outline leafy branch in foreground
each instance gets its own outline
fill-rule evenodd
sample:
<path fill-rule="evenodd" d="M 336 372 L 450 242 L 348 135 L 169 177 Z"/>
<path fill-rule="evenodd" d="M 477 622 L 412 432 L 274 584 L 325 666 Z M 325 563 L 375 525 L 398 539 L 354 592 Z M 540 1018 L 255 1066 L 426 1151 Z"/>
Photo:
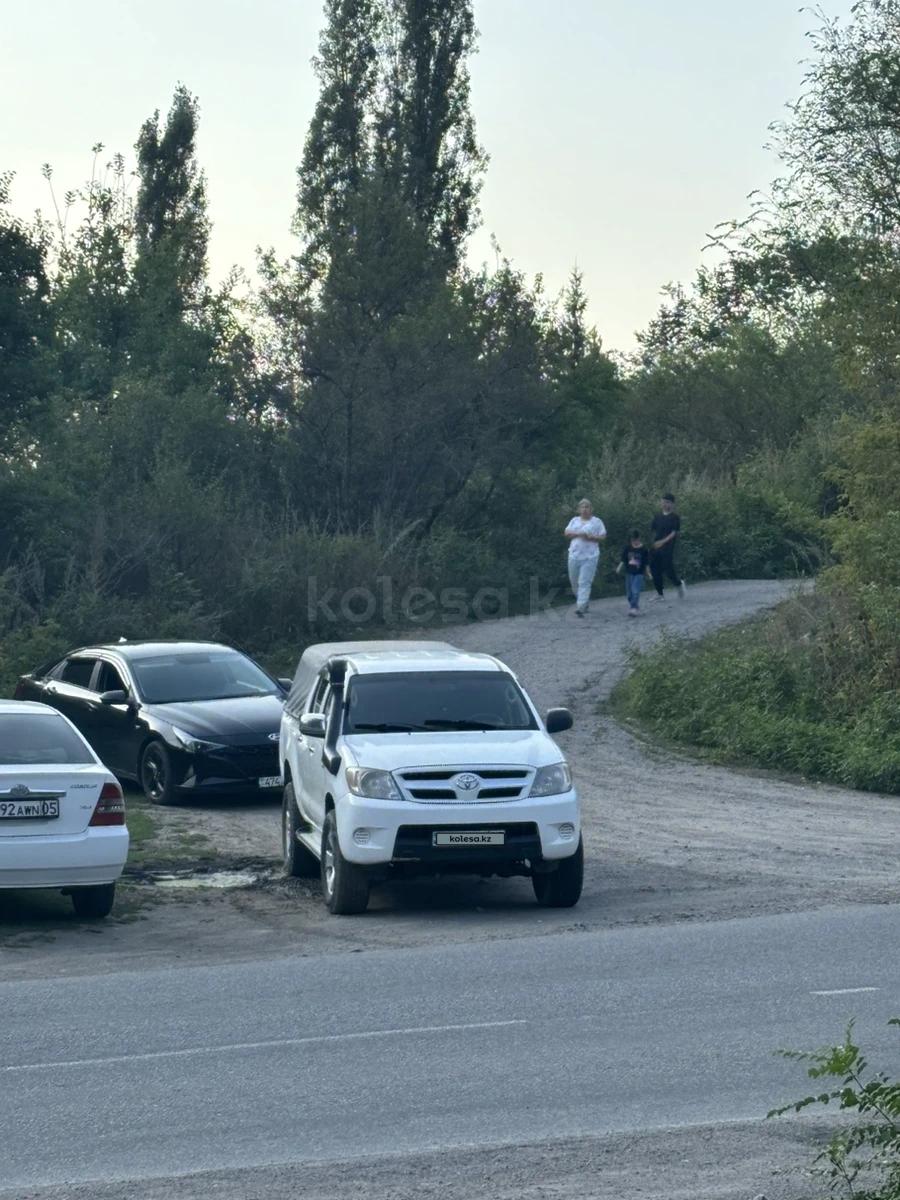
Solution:
<path fill-rule="evenodd" d="M 810 1079 L 839 1080 L 838 1086 L 770 1111 L 768 1117 L 800 1111 L 814 1104 L 827 1104 L 836 1101 L 840 1110 L 856 1112 L 864 1120 L 854 1126 L 837 1131 L 815 1161 L 824 1165 L 818 1169 L 829 1179 L 831 1193 L 846 1195 L 854 1200 L 900 1200 L 900 1083 L 891 1082 L 882 1072 L 872 1073 L 861 1049 L 853 1040 L 854 1021 L 849 1021 L 843 1043 L 813 1051 L 779 1051 L 785 1058 L 811 1064 L 806 1072 Z M 887 1024 L 900 1027 L 900 1018 L 892 1018 Z"/>

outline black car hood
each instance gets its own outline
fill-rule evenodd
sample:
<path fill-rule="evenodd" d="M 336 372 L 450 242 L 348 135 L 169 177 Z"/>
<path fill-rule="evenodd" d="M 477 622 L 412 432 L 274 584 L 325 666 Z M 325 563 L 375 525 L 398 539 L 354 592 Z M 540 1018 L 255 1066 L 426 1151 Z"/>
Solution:
<path fill-rule="evenodd" d="M 242 738 L 254 735 L 264 736 L 279 731 L 283 705 L 282 696 L 269 695 L 229 699 L 149 704 L 143 707 L 147 714 L 176 726 L 192 736 L 211 741 Z"/>

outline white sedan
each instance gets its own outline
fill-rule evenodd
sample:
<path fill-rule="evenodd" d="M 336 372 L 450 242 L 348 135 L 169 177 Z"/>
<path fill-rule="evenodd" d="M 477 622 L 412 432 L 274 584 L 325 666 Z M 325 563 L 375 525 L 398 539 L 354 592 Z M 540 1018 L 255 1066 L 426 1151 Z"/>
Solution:
<path fill-rule="evenodd" d="M 0 700 L 0 889 L 38 888 L 61 889 L 70 896 L 78 917 L 105 917 L 113 906 L 116 883 L 126 863 L 129 841 L 122 788 L 70 721 L 57 711 L 41 703 Z"/>

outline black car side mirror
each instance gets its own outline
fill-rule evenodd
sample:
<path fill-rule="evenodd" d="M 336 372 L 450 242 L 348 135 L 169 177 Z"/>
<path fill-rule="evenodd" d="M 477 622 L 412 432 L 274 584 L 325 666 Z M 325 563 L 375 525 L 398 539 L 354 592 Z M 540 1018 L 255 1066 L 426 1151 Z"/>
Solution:
<path fill-rule="evenodd" d="M 101 704 L 106 705 L 113 705 L 128 704 L 130 699 L 128 693 L 123 690 L 118 689 L 104 692 L 100 694 L 99 699 Z"/>
<path fill-rule="evenodd" d="M 563 732 L 573 727 L 573 718 L 571 713 L 568 709 L 559 707 L 550 709 L 547 713 L 545 720 L 546 729 L 549 735 Z"/>
<path fill-rule="evenodd" d="M 289 692 L 293 684 L 293 680 L 289 678 L 283 678 L 279 677 L 276 681 L 285 693 Z"/>
<path fill-rule="evenodd" d="M 316 713 L 305 713 L 300 718 L 299 725 L 300 733 L 307 737 L 320 738 L 324 738 L 326 733 L 326 722 L 324 714 Z"/>

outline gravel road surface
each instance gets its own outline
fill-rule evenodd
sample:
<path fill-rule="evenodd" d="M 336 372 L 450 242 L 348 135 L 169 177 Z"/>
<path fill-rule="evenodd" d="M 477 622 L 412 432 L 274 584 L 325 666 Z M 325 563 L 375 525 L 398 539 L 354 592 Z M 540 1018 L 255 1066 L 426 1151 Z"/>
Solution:
<path fill-rule="evenodd" d="M 608 1194 L 602 1141 L 625 1198 L 623 1142 L 632 1162 L 644 1167 L 643 1138 L 649 1147 L 686 1138 L 724 1139 L 734 1122 L 743 1141 L 768 1108 L 805 1091 L 802 1068 L 771 1053 L 779 1045 L 818 1045 L 837 1035 L 851 1010 L 874 1061 L 884 1061 L 897 1036 L 887 1027 L 900 981 L 895 948 L 898 908 L 863 907 L 687 926 L 683 925 L 312 958 L 282 957 L 247 963 L 0 985 L 3 1051 L 0 1122 L 4 1132 L 3 1200 L 84 1184 L 93 1197 L 178 1196 L 325 1195 L 326 1167 L 361 1190 L 329 1193 L 395 1197 L 390 1171 L 408 1174 L 411 1161 L 444 1159 L 444 1197 L 472 1195 L 471 1165 L 478 1164 L 483 1184 L 473 1194 L 494 1196 L 500 1179 L 511 1196 L 509 1173 L 530 1164 L 529 1194 L 567 1197 Z M 778 1179 L 757 1149 L 750 1162 L 761 1172 L 752 1190 L 776 1197 L 798 1194 L 798 1176 Z M 362 1189 L 359 1158 L 383 1157 L 384 1190 Z M 732 1154 L 718 1168 L 719 1186 L 749 1181 Z M 542 1145 L 549 1162 L 535 1162 L 534 1143 Z M 312 1163 L 313 1192 L 306 1190 L 306 1163 Z M 585 1151 L 596 1153 L 594 1171 L 586 1169 Z M 792 1150 L 805 1131 L 791 1128 Z"/>

